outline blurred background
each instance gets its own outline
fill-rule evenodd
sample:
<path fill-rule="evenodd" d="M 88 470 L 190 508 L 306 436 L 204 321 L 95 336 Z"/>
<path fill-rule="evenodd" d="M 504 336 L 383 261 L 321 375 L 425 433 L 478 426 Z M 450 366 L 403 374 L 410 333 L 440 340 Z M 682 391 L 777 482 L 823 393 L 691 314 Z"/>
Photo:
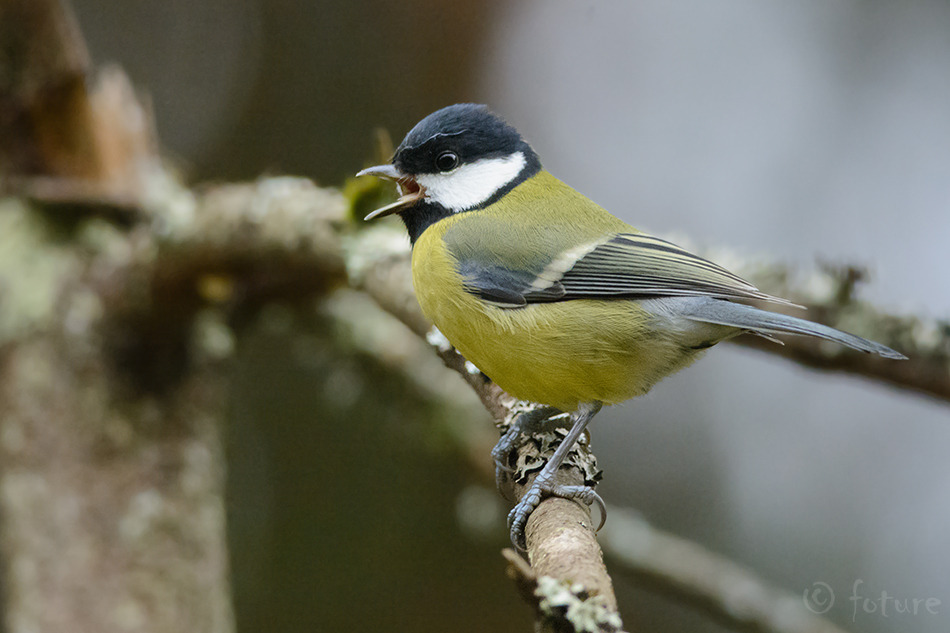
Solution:
<path fill-rule="evenodd" d="M 858 293 L 888 311 L 945 317 L 950 311 L 950 7 L 946 0 L 804 2 L 496 0 L 444 3 L 432 0 L 303 2 L 287 0 L 73 0 L 95 63 L 118 62 L 151 100 L 165 149 L 191 181 L 251 179 L 265 173 L 303 175 L 336 187 L 373 157 L 375 127 L 390 129 L 395 142 L 429 111 L 459 101 L 487 102 L 528 137 L 550 171 L 637 227 L 807 267 L 817 260 L 868 265 L 873 277 Z M 366 334 L 345 324 L 356 299 L 346 297 L 306 314 L 280 305 L 262 313 L 240 342 L 230 438 L 229 520 L 236 609 L 240 631 L 525 631 L 532 618 L 503 576 L 504 502 L 463 464 L 431 419 L 460 413 L 433 402 L 417 383 L 403 384 L 364 351 Z M 799 595 L 824 583 L 837 597 L 825 615 L 848 630 L 942 632 L 950 629 L 950 461 L 950 418 L 946 405 L 853 378 L 815 373 L 752 351 L 723 345 L 695 367 L 662 383 L 651 395 L 599 415 L 592 439 L 606 477 L 600 491 L 608 503 L 640 511 L 650 522 L 750 566 L 769 581 Z M 700 614 L 644 591 L 621 575 L 614 576 L 627 625 L 638 630 L 720 631 Z M 938 613 L 872 613 L 852 595 L 862 598 L 939 599 Z M 486 414 L 486 462 L 492 431 Z"/>

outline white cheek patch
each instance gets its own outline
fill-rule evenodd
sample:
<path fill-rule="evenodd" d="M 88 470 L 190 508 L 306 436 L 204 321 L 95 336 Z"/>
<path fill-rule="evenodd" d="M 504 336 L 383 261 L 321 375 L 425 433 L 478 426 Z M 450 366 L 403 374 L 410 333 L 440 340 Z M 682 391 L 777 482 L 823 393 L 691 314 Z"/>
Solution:
<path fill-rule="evenodd" d="M 418 175 L 415 181 L 424 188 L 426 198 L 454 212 L 458 212 L 473 208 L 485 202 L 500 189 L 512 181 L 520 174 L 526 163 L 523 152 L 517 152 L 509 156 L 479 160 L 472 163 L 463 165 L 451 172 L 445 173 Z"/>

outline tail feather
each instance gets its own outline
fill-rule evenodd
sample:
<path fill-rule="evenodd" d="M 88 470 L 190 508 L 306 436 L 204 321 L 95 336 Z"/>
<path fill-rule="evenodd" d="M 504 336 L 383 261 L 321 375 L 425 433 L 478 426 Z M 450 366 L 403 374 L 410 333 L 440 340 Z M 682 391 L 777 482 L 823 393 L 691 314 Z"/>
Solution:
<path fill-rule="evenodd" d="M 681 306 L 681 316 L 696 321 L 740 328 L 767 337 L 776 334 L 791 334 L 813 336 L 836 342 L 851 348 L 869 353 L 875 353 L 888 359 L 907 359 L 904 355 L 884 345 L 821 324 L 782 314 L 770 312 L 742 304 L 717 299 L 705 298 L 701 300 L 687 302 Z"/>

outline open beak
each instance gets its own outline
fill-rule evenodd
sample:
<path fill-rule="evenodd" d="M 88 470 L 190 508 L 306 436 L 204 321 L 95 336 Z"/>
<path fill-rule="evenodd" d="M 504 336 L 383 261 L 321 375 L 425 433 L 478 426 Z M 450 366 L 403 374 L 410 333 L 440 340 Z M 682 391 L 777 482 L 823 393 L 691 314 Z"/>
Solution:
<path fill-rule="evenodd" d="M 392 165 L 387 164 L 367 168 L 357 173 L 356 176 L 374 176 L 391 180 L 397 182 L 401 195 L 397 201 L 372 212 L 365 217 L 366 221 L 392 214 L 397 212 L 404 208 L 413 204 L 424 197 L 425 191 L 413 178 L 400 172 Z"/>

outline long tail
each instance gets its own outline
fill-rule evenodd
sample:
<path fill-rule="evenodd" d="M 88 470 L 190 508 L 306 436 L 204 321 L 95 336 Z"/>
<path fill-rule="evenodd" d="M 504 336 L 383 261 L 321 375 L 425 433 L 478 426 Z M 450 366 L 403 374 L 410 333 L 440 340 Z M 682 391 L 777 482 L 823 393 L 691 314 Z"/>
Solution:
<path fill-rule="evenodd" d="M 861 351 L 878 354 L 883 357 L 893 359 L 907 359 L 904 355 L 884 345 L 821 324 L 728 301 L 709 298 L 703 298 L 697 300 L 685 302 L 680 306 L 680 315 L 693 320 L 708 323 L 735 327 L 763 335 L 786 334 L 808 335 L 833 341 Z"/>

